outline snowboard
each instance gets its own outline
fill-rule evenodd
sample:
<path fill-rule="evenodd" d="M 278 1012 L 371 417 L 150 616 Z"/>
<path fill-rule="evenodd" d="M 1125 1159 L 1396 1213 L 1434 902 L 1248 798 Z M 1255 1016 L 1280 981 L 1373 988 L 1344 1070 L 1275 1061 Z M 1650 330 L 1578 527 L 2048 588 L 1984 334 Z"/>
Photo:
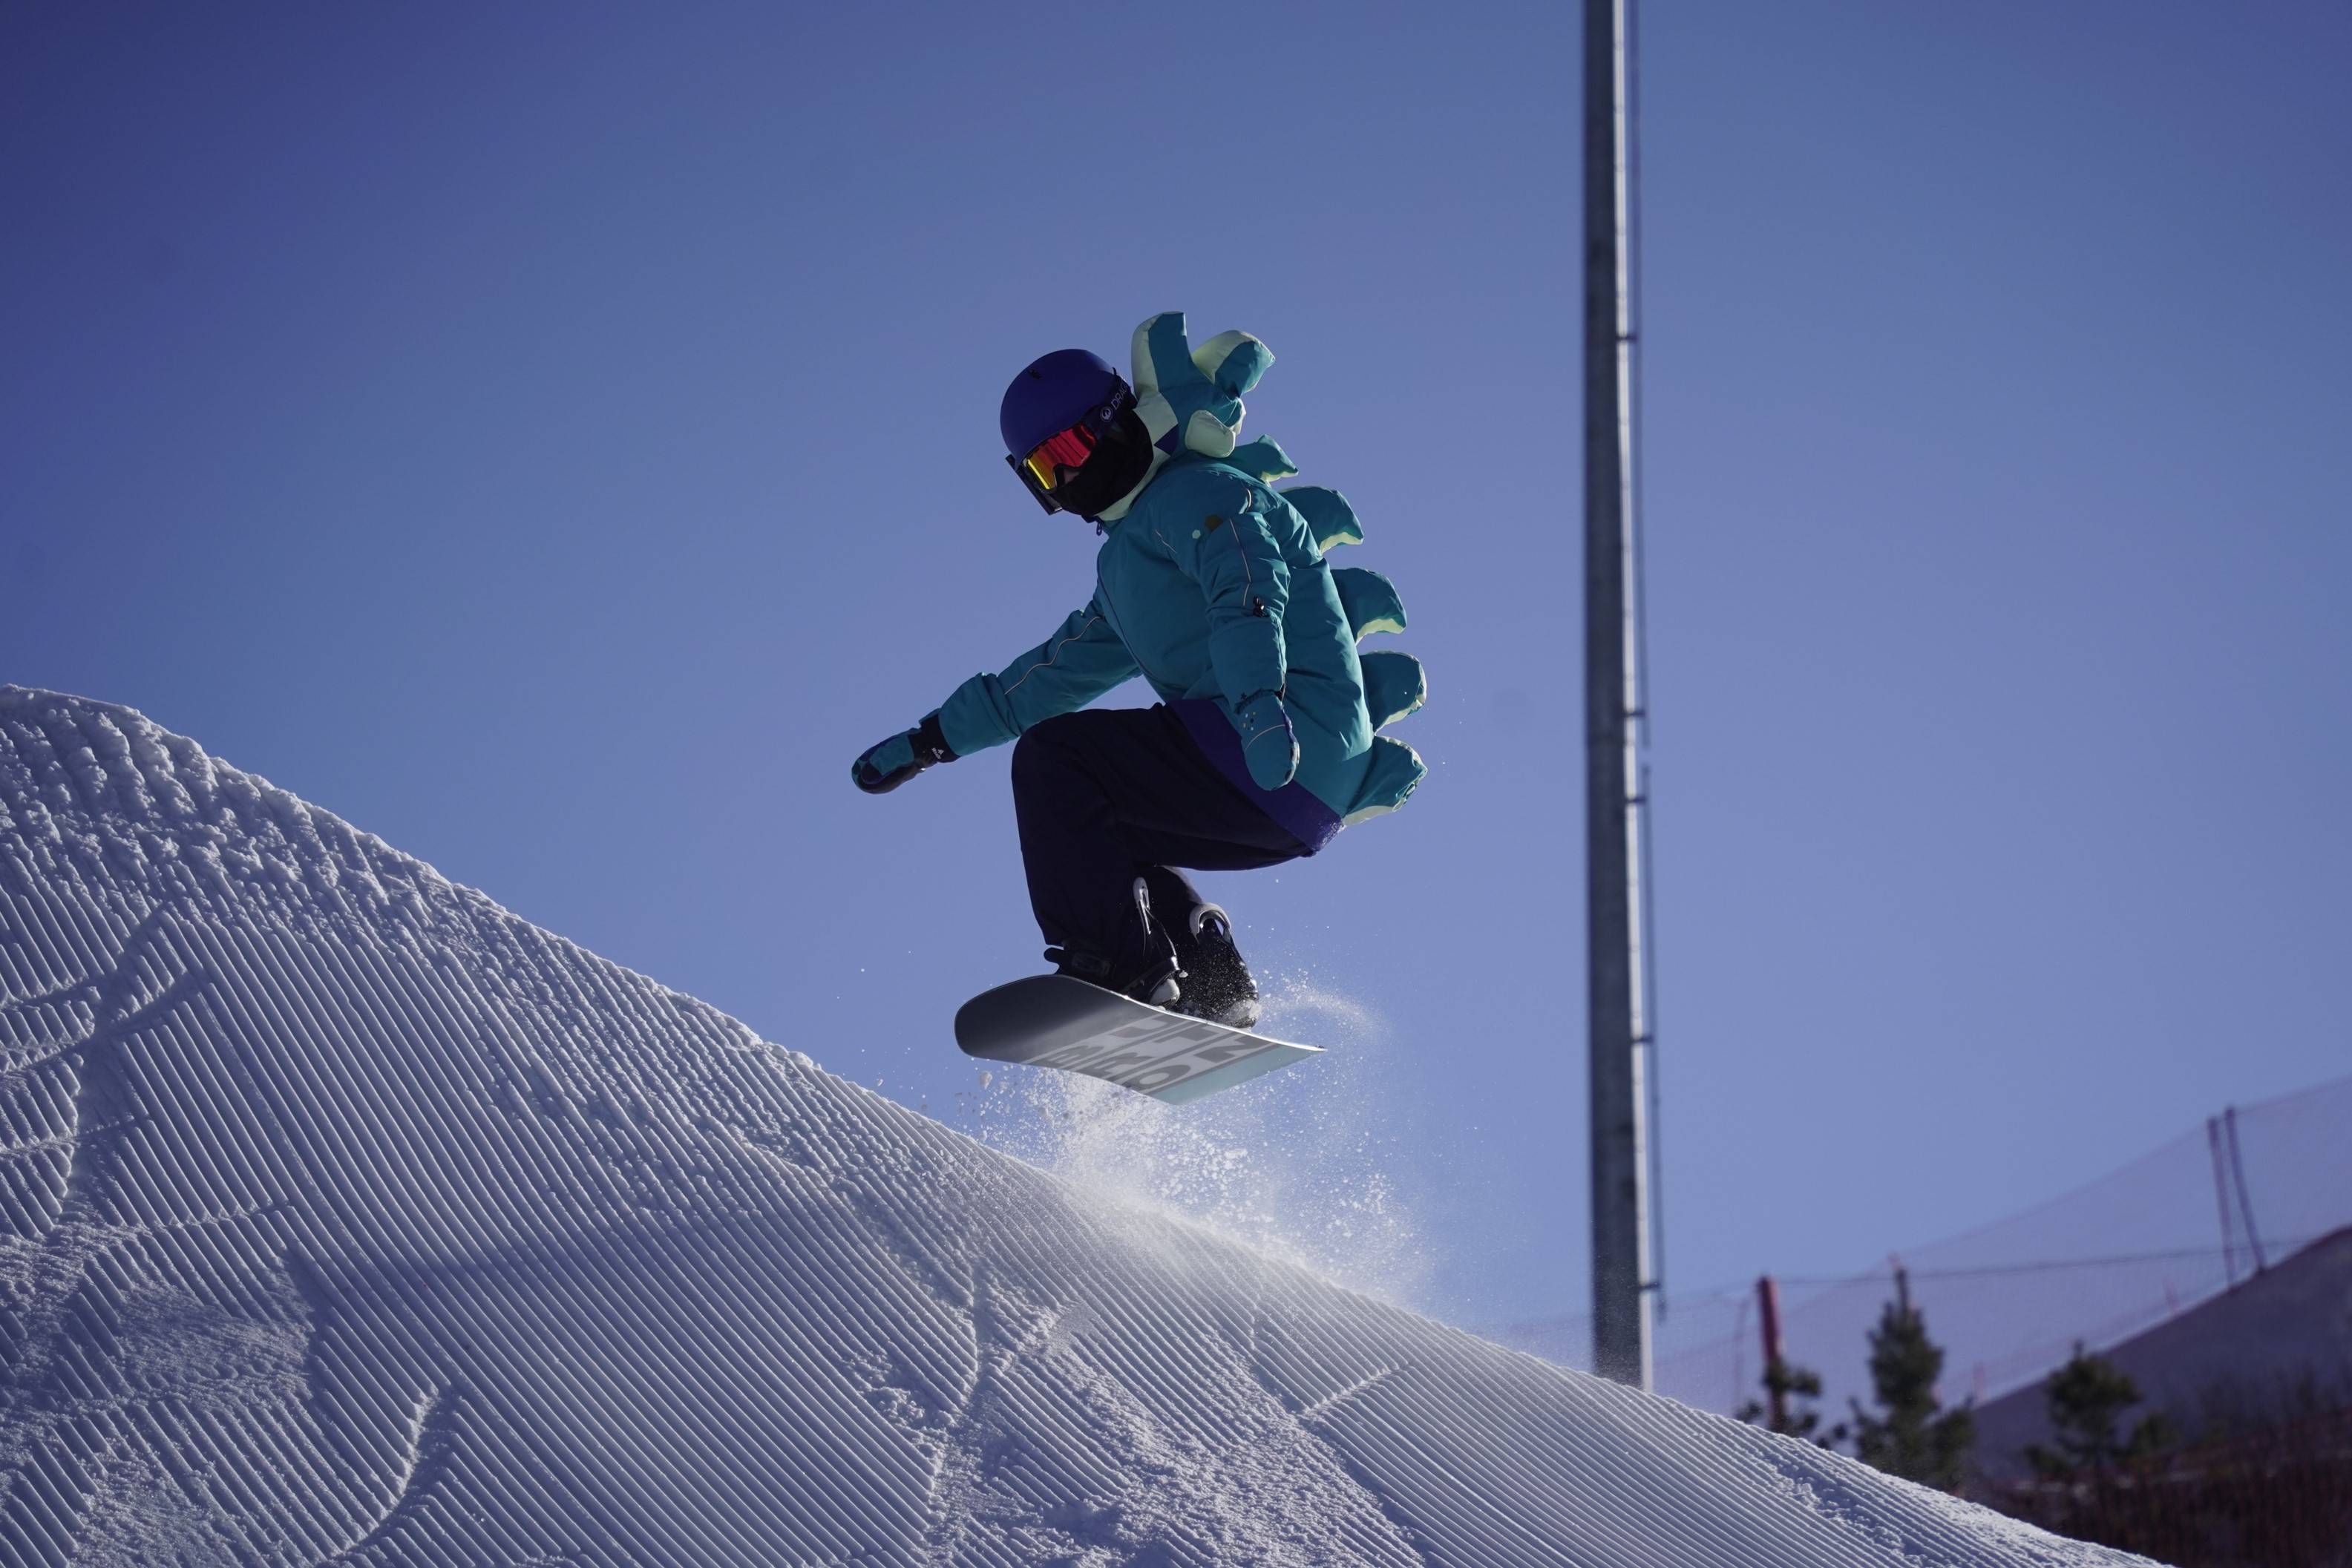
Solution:
<path fill-rule="evenodd" d="M 1069 976 L 1042 974 L 985 990 L 962 1005 L 954 1019 L 957 1042 L 967 1054 L 985 1060 L 1055 1068 L 1093 1076 L 1172 1104 L 1185 1103 L 1323 1052 L 1320 1048 L 1296 1044 L 1160 1009 Z"/>

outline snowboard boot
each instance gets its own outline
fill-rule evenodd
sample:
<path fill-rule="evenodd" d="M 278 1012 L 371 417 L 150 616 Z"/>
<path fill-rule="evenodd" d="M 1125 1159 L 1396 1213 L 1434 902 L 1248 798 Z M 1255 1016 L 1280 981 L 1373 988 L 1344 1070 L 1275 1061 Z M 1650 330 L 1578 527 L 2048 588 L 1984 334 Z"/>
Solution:
<path fill-rule="evenodd" d="M 1202 901 L 1188 881 L 1171 870 L 1154 867 L 1145 873 L 1167 935 L 1174 948 L 1181 993 L 1172 1009 L 1233 1029 L 1254 1028 L 1263 1012 L 1258 988 L 1234 942 L 1230 917 L 1221 906 Z"/>
<path fill-rule="evenodd" d="M 1150 889 L 1144 879 L 1139 876 L 1133 885 L 1136 912 L 1141 929 L 1141 956 L 1119 964 L 1094 951 L 1074 945 L 1046 948 L 1043 956 L 1055 964 L 1056 973 L 1081 979 L 1160 1009 L 1176 1009 L 1184 992 L 1179 983 L 1180 964 L 1171 936 L 1153 917 Z"/>

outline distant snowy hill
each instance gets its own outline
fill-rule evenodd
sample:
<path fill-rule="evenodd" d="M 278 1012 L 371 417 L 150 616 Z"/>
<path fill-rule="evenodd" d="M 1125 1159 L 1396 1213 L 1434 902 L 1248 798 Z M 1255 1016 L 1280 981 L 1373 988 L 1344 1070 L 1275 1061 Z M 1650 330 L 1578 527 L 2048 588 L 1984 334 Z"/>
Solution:
<path fill-rule="evenodd" d="M 2307 1384 L 2310 1395 L 2332 1408 L 2352 1395 L 2352 1228 L 2319 1240 L 2178 1316 L 2098 1353 L 2130 1375 L 2144 1399 L 2126 1418 L 2166 1412 L 2178 1434 L 2192 1436 L 2210 1418 L 2232 1408 L 2241 1419 L 2276 1416 L 2289 1406 L 2298 1388 Z M 1978 1407 L 1976 1465 L 1988 1478 L 2010 1481 L 2032 1474 L 2024 1448 L 2054 1441 L 2046 1416 L 2047 1377 Z"/>
<path fill-rule="evenodd" d="M 1110 1564 L 2086 1564 L 2134 1561 L 2047 1536 L 1797 1444 L 1563 1371 L 1348 1291 L 1190 1226 L 1111 1206 L 835 1077 L 709 1009 L 537 929 L 377 841 L 117 706 L 0 686 L 0 1563 L 618 1565 Z"/>

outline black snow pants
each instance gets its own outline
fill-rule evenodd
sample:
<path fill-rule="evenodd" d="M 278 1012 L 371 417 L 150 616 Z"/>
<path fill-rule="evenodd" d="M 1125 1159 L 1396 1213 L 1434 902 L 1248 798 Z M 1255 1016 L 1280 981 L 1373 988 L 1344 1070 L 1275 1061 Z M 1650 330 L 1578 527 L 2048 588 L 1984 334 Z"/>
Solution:
<path fill-rule="evenodd" d="M 1150 889 L 1153 918 L 1173 925 L 1202 901 L 1177 867 L 1215 871 L 1251 869 L 1280 863 L 1309 852 L 1306 845 L 1217 770 L 1171 709 L 1160 707 L 1079 711 L 1044 720 L 1023 734 L 1014 747 L 1010 768 L 1021 843 L 1034 914 L 1047 944 L 1108 961 L 1111 985 L 1118 988 L 1148 967 L 1157 956 L 1139 915 L 1133 883 L 1143 876 Z"/>

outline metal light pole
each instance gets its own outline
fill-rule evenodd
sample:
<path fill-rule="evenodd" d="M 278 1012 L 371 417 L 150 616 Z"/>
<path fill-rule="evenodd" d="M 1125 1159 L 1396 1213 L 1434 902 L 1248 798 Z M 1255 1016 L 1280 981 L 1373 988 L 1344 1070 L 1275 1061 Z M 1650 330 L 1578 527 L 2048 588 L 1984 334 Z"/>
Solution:
<path fill-rule="evenodd" d="M 1582 47 L 1582 167 L 1588 952 L 1594 1369 L 1604 1376 L 1647 1390 L 1651 1381 L 1651 1313 L 1643 1050 L 1647 1044 L 1642 949 L 1640 688 L 1635 557 L 1632 542 L 1631 314 L 1628 284 L 1628 214 L 1626 0 L 1585 0 Z"/>

